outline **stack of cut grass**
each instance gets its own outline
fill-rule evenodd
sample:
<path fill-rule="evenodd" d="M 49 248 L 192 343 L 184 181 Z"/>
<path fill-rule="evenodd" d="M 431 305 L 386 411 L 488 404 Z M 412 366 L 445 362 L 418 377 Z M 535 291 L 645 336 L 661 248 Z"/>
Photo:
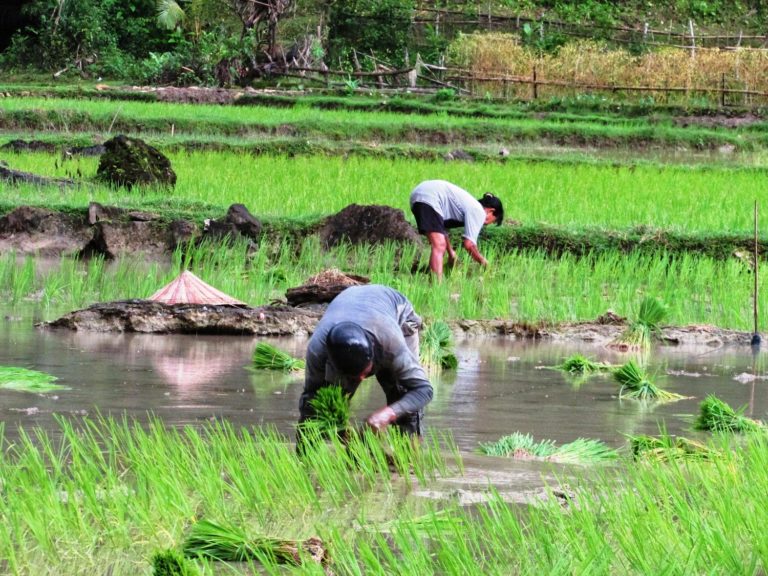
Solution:
<path fill-rule="evenodd" d="M 560 364 L 553 368 L 575 375 L 589 375 L 610 370 L 614 368 L 611 364 L 597 362 L 581 354 L 576 353 L 568 357 Z"/>
<path fill-rule="evenodd" d="M 157 553 L 152 557 L 153 576 L 198 576 L 199 572 L 195 566 L 179 552 L 172 549 Z"/>
<path fill-rule="evenodd" d="M 304 370 L 305 366 L 305 361 L 295 358 L 274 346 L 260 341 L 256 346 L 253 355 L 253 368 L 288 372 Z"/>
<path fill-rule="evenodd" d="M 735 432 L 740 433 L 766 431 L 766 426 L 763 422 L 744 416 L 745 405 L 736 411 L 729 405 L 711 393 L 701 402 L 699 415 L 694 423 L 694 429 L 718 432 Z"/>
<path fill-rule="evenodd" d="M 252 560 L 262 561 L 268 563 L 287 563 L 299 566 L 307 560 L 320 564 L 326 564 L 329 559 L 322 540 L 314 536 L 305 540 L 294 540 L 264 536 L 250 537 L 242 528 L 229 524 L 219 524 L 209 520 L 201 520 L 193 525 L 188 536 L 183 545 L 184 553 L 190 557 L 201 557 L 228 562 L 240 562 Z"/>
<path fill-rule="evenodd" d="M 645 350 L 649 349 L 654 338 L 660 335 L 660 324 L 669 312 L 668 307 L 655 297 L 647 296 L 642 300 L 638 314 L 637 319 L 631 322 L 627 329 L 607 346 L 623 350 Z"/>
<path fill-rule="evenodd" d="M 516 432 L 493 443 L 482 443 L 479 448 L 479 452 L 486 455 L 509 457 L 520 459 L 537 459 L 565 463 L 585 464 L 617 459 L 617 452 L 598 440 L 580 438 L 570 443 L 564 444 L 558 447 L 553 440 L 535 441 L 531 435 Z"/>
<path fill-rule="evenodd" d="M 684 396 L 661 389 L 653 383 L 645 370 L 637 364 L 633 359 L 613 371 L 613 377 L 621 386 L 619 393 L 619 398 L 627 398 L 641 400 L 673 401 L 685 398 Z"/>
<path fill-rule="evenodd" d="M 18 367 L 0 366 L 0 389 L 4 389 L 37 393 L 41 393 L 69 389 L 65 386 L 59 385 L 52 383 L 59 378 L 50 374 Z"/>
<path fill-rule="evenodd" d="M 647 460 L 667 461 L 683 459 L 690 460 L 711 460 L 722 455 L 719 452 L 699 442 L 682 437 L 677 437 L 666 434 L 658 436 L 643 435 L 629 436 L 631 453 L 634 460 L 648 459 Z"/>
<path fill-rule="evenodd" d="M 421 334 L 420 346 L 420 359 L 422 364 L 427 370 L 440 369 L 454 369 L 458 367 L 458 360 L 453 350 L 453 334 L 448 324 L 443 321 L 435 321 L 428 326 Z"/>

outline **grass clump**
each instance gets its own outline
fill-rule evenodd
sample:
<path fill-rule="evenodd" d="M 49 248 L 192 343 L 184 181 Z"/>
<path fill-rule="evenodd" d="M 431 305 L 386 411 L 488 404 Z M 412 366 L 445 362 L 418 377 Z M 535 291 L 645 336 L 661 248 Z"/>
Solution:
<path fill-rule="evenodd" d="M 295 371 L 300 371 L 305 368 L 305 364 L 304 360 L 296 358 L 268 343 L 260 342 L 256 346 L 253 353 L 253 368 L 260 369 L 282 371 L 288 372 Z"/>
<path fill-rule="evenodd" d="M 765 423 L 744 416 L 745 405 L 736 410 L 711 393 L 701 402 L 699 415 L 694 423 L 694 429 L 717 432 L 732 432 L 739 433 L 765 431 Z"/>
<path fill-rule="evenodd" d="M 618 455 L 615 451 L 599 440 L 580 438 L 570 443 L 564 444 L 558 447 L 553 440 L 535 441 L 531 435 L 516 432 L 491 443 L 482 443 L 479 448 L 479 452 L 486 455 L 508 457 L 519 459 L 538 459 L 563 463 L 574 463 L 583 464 L 615 459 Z"/>
<path fill-rule="evenodd" d="M 449 326 L 446 322 L 438 320 L 430 324 L 423 332 L 421 336 L 420 349 L 420 359 L 423 366 L 428 370 L 438 369 L 443 370 L 457 369 L 458 365 L 458 360 L 454 352 L 453 334 Z"/>
<path fill-rule="evenodd" d="M 65 386 L 52 383 L 59 378 L 47 373 L 22 368 L 6 366 L 0 366 L 0 389 L 4 389 L 37 393 L 43 393 L 58 390 L 70 389 Z"/>
<path fill-rule="evenodd" d="M 169 549 L 155 554 L 152 558 L 152 576 L 198 576 L 199 572 L 195 566 L 179 552 L 173 549 Z"/>
<path fill-rule="evenodd" d="M 631 454 L 634 460 L 646 459 L 660 461 L 683 460 L 712 460 L 721 454 L 702 443 L 682 437 L 678 437 L 667 434 L 656 436 L 642 435 L 629 436 Z"/>
<path fill-rule="evenodd" d="M 205 519 L 195 523 L 183 545 L 184 554 L 191 557 L 204 557 L 227 562 L 240 562 L 253 560 L 300 565 L 306 559 L 321 563 L 327 562 L 327 553 L 320 538 L 313 537 L 303 541 L 261 536 L 252 537 L 247 535 L 245 529 L 229 524 L 221 524 Z"/>
<path fill-rule="evenodd" d="M 661 389 L 653 383 L 645 370 L 634 360 L 630 360 L 613 372 L 613 377 L 621 386 L 619 393 L 619 398 L 627 398 L 641 400 L 671 401 L 683 399 L 684 396 Z"/>
<path fill-rule="evenodd" d="M 635 349 L 648 350 L 654 338 L 660 335 L 660 324 L 669 313 L 669 308 L 656 298 L 649 296 L 642 300 L 638 313 L 637 319 L 630 323 L 627 329 L 608 346 L 624 350 Z"/>

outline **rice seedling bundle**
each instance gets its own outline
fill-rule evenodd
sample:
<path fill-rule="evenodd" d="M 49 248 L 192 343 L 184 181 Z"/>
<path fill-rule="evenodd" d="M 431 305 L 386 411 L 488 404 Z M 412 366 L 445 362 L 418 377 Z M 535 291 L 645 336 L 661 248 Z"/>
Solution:
<path fill-rule="evenodd" d="M 199 572 L 196 567 L 179 552 L 172 549 L 157 553 L 152 557 L 153 576 L 198 576 Z"/>
<path fill-rule="evenodd" d="M 621 386 L 619 394 L 620 398 L 628 398 L 642 400 L 675 401 L 684 398 L 684 396 L 663 390 L 654 384 L 644 369 L 639 366 L 634 360 L 630 360 L 613 372 L 613 377 Z"/>
<path fill-rule="evenodd" d="M 597 362 L 581 354 L 576 353 L 566 358 L 561 364 L 553 368 L 576 375 L 587 375 L 609 370 L 613 368 L 610 364 Z"/>
<path fill-rule="evenodd" d="M 493 443 L 482 443 L 479 448 L 479 452 L 486 455 L 509 457 L 520 459 L 539 459 L 564 463 L 591 463 L 615 459 L 617 455 L 616 451 L 610 448 L 604 443 L 598 440 L 580 438 L 570 443 L 564 444 L 558 447 L 553 440 L 544 440 L 536 442 L 530 434 L 516 432 Z"/>
<path fill-rule="evenodd" d="M 59 385 L 52 383 L 59 378 L 50 374 L 18 367 L 0 366 L 0 389 L 4 389 L 37 393 L 42 393 L 60 390 L 69 389 L 65 386 Z"/>
<path fill-rule="evenodd" d="M 288 372 L 293 371 L 299 371 L 305 369 L 305 364 L 304 360 L 295 358 L 287 353 L 268 343 L 258 342 L 253 353 L 253 366 L 257 369 L 275 370 Z"/>
<path fill-rule="evenodd" d="M 325 564 L 328 560 L 328 555 L 322 541 L 315 536 L 304 540 L 295 540 L 263 536 L 249 536 L 243 528 L 228 524 L 221 524 L 208 520 L 201 520 L 193 525 L 188 536 L 183 545 L 184 553 L 190 557 L 205 557 L 220 561 L 241 562 L 251 560 L 256 560 L 266 563 L 287 563 L 300 566 L 305 560 Z"/>
<path fill-rule="evenodd" d="M 339 385 L 331 385 L 320 388 L 313 399 L 308 402 L 314 411 L 314 416 L 299 425 L 299 434 L 306 441 L 311 443 L 314 439 L 318 439 L 339 436 L 346 436 L 349 430 L 350 408 L 350 398 Z"/>
<path fill-rule="evenodd" d="M 765 423 L 743 416 L 745 406 L 735 410 L 726 403 L 711 393 L 700 403 L 700 412 L 694 423 L 694 429 L 718 432 L 736 432 L 740 433 L 766 431 Z"/>
<path fill-rule="evenodd" d="M 640 306 L 637 317 L 619 337 L 610 344 L 609 346 L 625 350 L 630 349 L 641 349 L 645 350 L 649 349 L 654 338 L 660 334 L 660 322 L 668 315 L 669 309 L 662 302 L 654 297 L 648 296 L 643 299 Z"/>
<path fill-rule="evenodd" d="M 453 335 L 451 329 L 446 322 L 438 320 L 430 324 L 423 332 L 421 336 L 420 347 L 420 359 L 423 366 L 429 370 L 434 368 L 441 369 L 454 369 L 458 367 L 458 360 L 453 350 L 454 346 L 453 339 Z"/>
<path fill-rule="evenodd" d="M 666 434 L 657 437 L 648 435 L 629 436 L 632 457 L 636 460 L 644 459 L 666 461 L 682 459 L 699 460 L 710 460 L 722 455 L 721 454 L 702 443 L 682 437 L 676 437 Z"/>

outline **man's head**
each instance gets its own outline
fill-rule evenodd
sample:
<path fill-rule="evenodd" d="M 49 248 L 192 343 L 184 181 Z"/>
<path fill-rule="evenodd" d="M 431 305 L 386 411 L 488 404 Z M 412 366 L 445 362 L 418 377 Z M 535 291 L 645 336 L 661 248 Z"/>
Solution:
<path fill-rule="evenodd" d="M 344 377 L 361 380 L 369 374 L 373 360 L 373 347 L 366 332 L 356 323 L 345 321 L 334 325 L 327 334 L 326 341 L 328 355 L 335 369 Z"/>
<path fill-rule="evenodd" d="M 504 216 L 504 211 L 502 203 L 499 198 L 490 193 L 486 193 L 483 197 L 479 199 L 479 203 L 485 208 L 491 210 L 495 217 L 495 223 L 500 226 L 502 224 Z"/>

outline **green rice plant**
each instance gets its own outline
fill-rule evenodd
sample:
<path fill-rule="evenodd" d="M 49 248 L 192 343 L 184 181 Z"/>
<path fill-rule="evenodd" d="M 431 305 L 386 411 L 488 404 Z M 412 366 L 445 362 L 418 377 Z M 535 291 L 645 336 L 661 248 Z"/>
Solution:
<path fill-rule="evenodd" d="M 420 342 L 420 359 L 423 366 L 428 370 L 443 370 L 456 369 L 458 366 L 458 360 L 454 352 L 453 334 L 449 325 L 440 319 L 429 324 L 426 329 L 422 331 Z"/>
<path fill-rule="evenodd" d="M 613 371 L 613 376 L 615 380 L 621 387 L 619 393 L 619 398 L 627 398 L 641 400 L 673 401 L 683 399 L 684 396 L 661 389 L 653 383 L 645 370 L 634 360 L 631 360 Z"/>
<path fill-rule="evenodd" d="M 564 359 L 562 363 L 553 368 L 575 375 L 589 375 L 610 370 L 615 367 L 609 364 L 595 361 L 581 354 L 576 353 Z"/>
<path fill-rule="evenodd" d="M 746 405 L 736 410 L 713 394 L 709 394 L 700 404 L 699 414 L 694 423 L 694 429 L 717 432 L 744 433 L 765 431 L 767 426 L 762 422 L 743 415 Z"/>
<path fill-rule="evenodd" d="M 317 440 L 323 440 L 329 438 L 340 437 L 347 438 L 351 432 L 350 421 L 350 398 L 339 385 L 330 385 L 319 388 L 309 403 L 314 412 L 313 416 L 298 425 L 297 433 L 302 443 L 306 445 L 315 445 Z"/>
<path fill-rule="evenodd" d="M 682 437 L 674 436 L 665 433 L 659 436 L 642 435 L 629 435 L 630 450 L 634 460 L 647 460 L 668 461 L 681 459 L 686 460 L 710 460 L 721 456 L 720 452 L 700 442 Z"/>
<path fill-rule="evenodd" d="M 70 388 L 52 383 L 59 378 L 50 374 L 18 367 L 0 366 L 0 389 L 38 393 L 42 393 L 60 390 L 67 390 Z"/>
<path fill-rule="evenodd" d="M 292 357 L 291 355 L 268 343 L 262 342 L 258 342 L 252 355 L 253 367 L 257 369 L 274 370 L 287 372 L 304 370 L 305 366 L 304 360 Z"/>
<path fill-rule="evenodd" d="M 152 576 L 198 576 L 199 572 L 195 566 L 179 552 L 174 549 L 169 549 L 164 551 L 155 553 L 152 558 L 152 565 L 153 569 Z"/>
<path fill-rule="evenodd" d="M 270 563 L 285 563 L 300 565 L 307 559 L 321 564 L 327 562 L 327 553 L 322 541 L 315 537 L 304 540 L 294 540 L 264 536 L 249 536 L 243 528 L 229 523 L 218 523 L 204 519 L 192 525 L 190 532 L 183 544 L 184 553 L 190 557 L 205 557 L 220 561 L 231 562 L 242 562 L 250 560 L 266 561 Z"/>
<path fill-rule="evenodd" d="M 616 459 L 618 454 L 601 441 L 597 440 L 580 438 L 572 442 L 557 446 L 555 442 L 550 440 L 535 441 L 532 435 L 516 432 L 502 438 L 494 443 L 480 443 L 479 452 L 486 455 L 509 457 L 520 459 L 538 459 L 563 463 L 573 463 L 584 464 Z"/>
<path fill-rule="evenodd" d="M 626 330 L 613 341 L 609 346 L 625 350 L 649 350 L 653 340 L 660 335 L 660 323 L 665 319 L 669 312 L 668 307 L 655 297 L 647 296 L 642 301 L 636 319 L 630 323 Z"/>

